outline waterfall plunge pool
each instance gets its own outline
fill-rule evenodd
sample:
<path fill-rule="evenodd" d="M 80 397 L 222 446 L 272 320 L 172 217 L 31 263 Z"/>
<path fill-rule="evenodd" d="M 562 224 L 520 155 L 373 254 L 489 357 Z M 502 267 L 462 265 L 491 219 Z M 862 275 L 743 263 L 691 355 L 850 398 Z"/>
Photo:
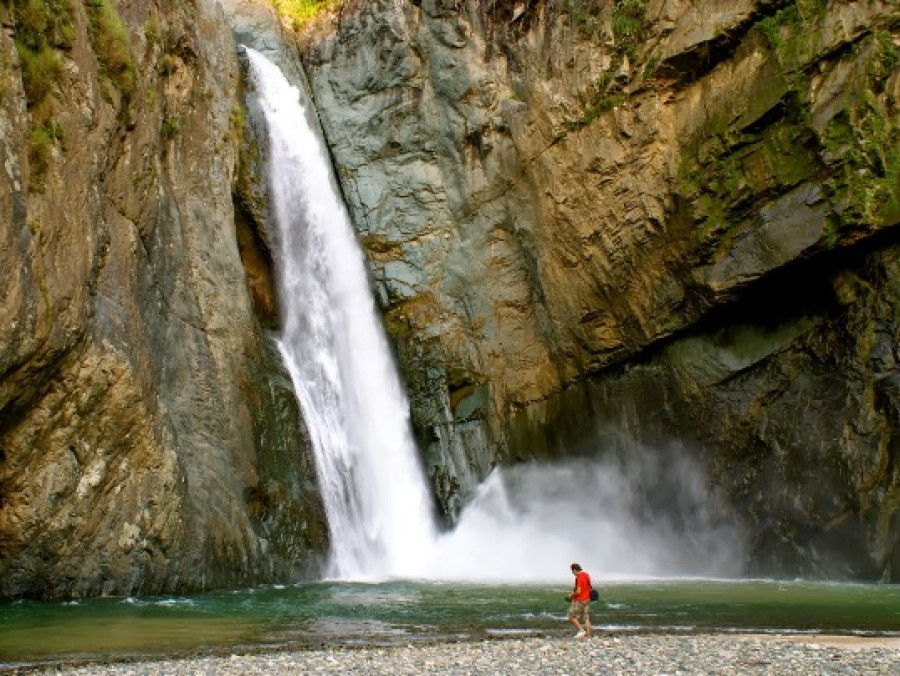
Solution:
<path fill-rule="evenodd" d="M 467 583 L 396 581 L 376 583 L 326 582 L 238 590 L 182 596 L 100 598 L 55 602 L 22 600 L 0 604 L 0 668 L 40 664 L 152 657 L 346 646 L 405 644 L 432 641 L 475 640 L 529 635 L 564 636 L 570 633 L 564 597 L 569 582 L 563 569 L 559 584 L 488 585 Z M 900 585 L 885 585 L 798 581 L 689 579 L 601 581 L 601 602 L 593 604 L 592 619 L 598 634 L 647 632 L 788 633 L 900 636 Z"/>
<path fill-rule="evenodd" d="M 665 560 L 668 569 L 699 570 L 704 561 L 721 570 L 716 548 L 732 551 L 738 542 L 712 518 L 693 525 L 691 538 L 672 537 L 664 528 L 644 533 L 631 520 L 627 476 L 607 468 L 553 467 L 536 474 L 520 468 L 489 480 L 451 538 L 440 539 L 427 518 L 427 489 L 409 429 L 408 409 L 371 297 L 361 254 L 334 181 L 323 145 L 308 122 L 297 91 L 261 55 L 247 48 L 253 83 L 269 129 L 271 189 L 284 251 L 279 253 L 281 297 L 291 300 L 284 310 L 287 323 L 279 344 L 312 434 L 333 544 L 330 570 L 335 577 L 425 575 L 474 579 L 490 566 L 496 578 L 511 581 L 526 568 L 560 576 L 551 583 L 482 584 L 400 580 L 379 583 L 325 582 L 179 596 L 100 598 L 61 602 L 16 601 L 0 603 L 0 669 L 43 664 L 334 646 L 384 645 L 537 635 L 572 635 L 565 618 L 570 577 L 553 552 L 566 551 L 596 570 L 654 570 Z M 803 633 L 900 636 L 900 586 L 813 582 L 646 577 L 639 580 L 606 579 L 597 574 L 602 599 L 591 615 L 598 633 L 670 632 Z M 600 505 L 571 504 L 559 498 L 559 486 L 571 486 L 573 475 L 588 483 L 576 495 L 599 495 Z M 707 502 L 701 494 L 685 508 L 693 515 Z M 560 523 L 569 524 L 574 534 L 560 539 Z M 417 562 L 417 555 L 434 550 L 437 558 Z M 576 547 L 589 527 L 591 546 Z M 688 471 L 687 487 L 702 484 Z M 522 483 L 524 503 L 513 489 Z M 665 474 L 674 474 L 671 453 Z M 682 502 L 694 492 L 678 491 Z M 541 510 L 532 509 L 539 494 Z"/>

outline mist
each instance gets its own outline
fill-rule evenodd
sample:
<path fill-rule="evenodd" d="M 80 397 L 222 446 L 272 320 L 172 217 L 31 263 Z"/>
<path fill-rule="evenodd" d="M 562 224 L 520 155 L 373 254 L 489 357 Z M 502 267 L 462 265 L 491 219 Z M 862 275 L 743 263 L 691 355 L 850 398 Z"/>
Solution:
<path fill-rule="evenodd" d="M 625 458 L 594 460 L 581 459 L 549 464 L 522 464 L 494 470 L 478 489 L 475 499 L 466 507 L 455 529 L 437 538 L 424 577 L 441 580 L 535 582 L 567 580 L 569 563 L 578 562 L 597 580 L 660 577 L 732 577 L 740 575 L 744 551 L 741 529 L 709 488 L 701 466 L 678 448 L 659 450 L 633 446 Z"/>

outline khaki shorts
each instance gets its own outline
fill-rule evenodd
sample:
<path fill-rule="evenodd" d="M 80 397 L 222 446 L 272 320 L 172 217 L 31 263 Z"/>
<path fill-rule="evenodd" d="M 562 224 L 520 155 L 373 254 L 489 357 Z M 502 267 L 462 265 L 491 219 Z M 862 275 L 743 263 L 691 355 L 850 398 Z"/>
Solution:
<path fill-rule="evenodd" d="M 568 620 L 577 620 L 582 623 L 589 621 L 589 611 L 590 601 L 572 601 L 568 613 Z"/>

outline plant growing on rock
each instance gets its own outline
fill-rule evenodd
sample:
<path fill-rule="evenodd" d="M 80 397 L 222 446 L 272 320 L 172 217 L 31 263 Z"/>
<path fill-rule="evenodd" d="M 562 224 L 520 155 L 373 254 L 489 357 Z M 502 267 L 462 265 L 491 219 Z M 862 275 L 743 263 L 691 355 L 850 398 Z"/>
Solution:
<path fill-rule="evenodd" d="M 105 75 L 115 84 L 126 100 L 130 98 L 135 86 L 135 68 L 131 52 L 130 37 L 114 5 L 108 0 L 84 0 L 89 16 L 89 38 Z"/>
<path fill-rule="evenodd" d="M 615 74 L 616 62 L 613 67 L 603 73 L 594 86 L 592 101 L 585 109 L 583 114 L 579 119 L 567 121 L 566 127 L 570 132 L 586 127 L 604 113 L 622 104 L 628 98 L 615 80 Z"/>
<path fill-rule="evenodd" d="M 45 100 L 58 80 L 62 70 L 62 62 L 56 51 L 45 43 L 34 50 L 17 41 L 16 44 L 22 69 L 22 79 L 28 107 L 32 110 L 37 110 Z"/>
<path fill-rule="evenodd" d="M 43 175 L 49 166 L 53 145 L 63 137 L 59 126 L 53 119 L 53 107 L 48 100 L 55 86 L 59 85 L 62 72 L 62 61 L 58 51 L 69 50 L 73 44 L 75 31 L 72 11 L 67 0 L 14 0 L 11 4 L 11 12 L 13 35 L 21 66 L 21 74 L 31 126 L 28 136 L 29 142 L 28 154 L 35 186 L 39 186 Z"/>
<path fill-rule="evenodd" d="M 898 128 L 897 101 L 891 101 L 885 90 L 886 83 L 900 64 L 900 51 L 889 36 L 881 33 L 868 38 L 862 48 L 867 51 L 865 73 L 859 84 L 855 97 L 847 101 L 843 110 L 832 118 L 821 137 L 825 157 L 837 167 L 827 184 L 835 199 L 844 223 L 880 227 L 900 221 L 900 132 Z"/>
<path fill-rule="evenodd" d="M 337 9 L 342 4 L 342 0 L 273 0 L 273 5 L 279 15 L 285 19 L 295 31 L 299 31 L 310 21 L 315 18 L 322 12 L 328 9 Z"/>
<path fill-rule="evenodd" d="M 644 16 L 646 8 L 646 0 L 616 0 L 612 14 L 612 23 L 613 33 L 616 39 L 617 46 L 633 60 L 636 58 L 637 47 L 643 37 L 644 21 Z"/>
<path fill-rule="evenodd" d="M 628 63 L 637 61 L 637 51 L 644 34 L 644 16 L 646 8 L 646 0 L 616 0 L 611 11 L 611 28 L 615 41 L 613 58 L 591 89 L 591 98 L 580 118 L 565 122 L 564 126 L 569 132 L 585 128 L 604 113 L 623 104 L 628 99 L 624 87 L 630 77 L 627 73 Z M 648 68 L 652 75 L 658 64 L 658 58 Z"/>
<path fill-rule="evenodd" d="M 29 134 L 29 159 L 32 169 L 38 176 L 42 175 L 48 167 L 54 145 L 63 140 L 62 130 L 58 123 L 51 120 L 41 125 L 32 127 Z"/>
<path fill-rule="evenodd" d="M 40 106 L 59 79 L 62 67 L 57 50 L 69 50 L 74 40 L 74 20 L 67 0 L 14 0 L 12 4 L 13 36 L 22 66 L 22 78 L 29 110 Z"/>
<path fill-rule="evenodd" d="M 181 132 L 181 125 L 180 120 L 176 117 L 169 116 L 164 119 L 161 130 L 162 137 L 166 140 L 171 140 Z"/>
<path fill-rule="evenodd" d="M 799 76 L 803 65 L 809 61 L 817 51 L 821 33 L 817 26 L 825 14 L 827 4 L 826 0 L 796 0 L 760 21 L 758 27 L 771 46 L 778 60 L 786 70 Z"/>

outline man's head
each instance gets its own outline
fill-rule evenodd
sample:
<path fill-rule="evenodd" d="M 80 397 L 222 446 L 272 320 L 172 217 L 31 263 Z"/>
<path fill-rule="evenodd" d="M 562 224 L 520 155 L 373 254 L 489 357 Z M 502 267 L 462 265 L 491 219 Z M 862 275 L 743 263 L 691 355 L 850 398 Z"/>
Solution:
<path fill-rule="evenodd" d="M 577 563 L 572 563 L 570 567 L 570 568 L 574 575 L 582 571 L 582 567 Z"/>

